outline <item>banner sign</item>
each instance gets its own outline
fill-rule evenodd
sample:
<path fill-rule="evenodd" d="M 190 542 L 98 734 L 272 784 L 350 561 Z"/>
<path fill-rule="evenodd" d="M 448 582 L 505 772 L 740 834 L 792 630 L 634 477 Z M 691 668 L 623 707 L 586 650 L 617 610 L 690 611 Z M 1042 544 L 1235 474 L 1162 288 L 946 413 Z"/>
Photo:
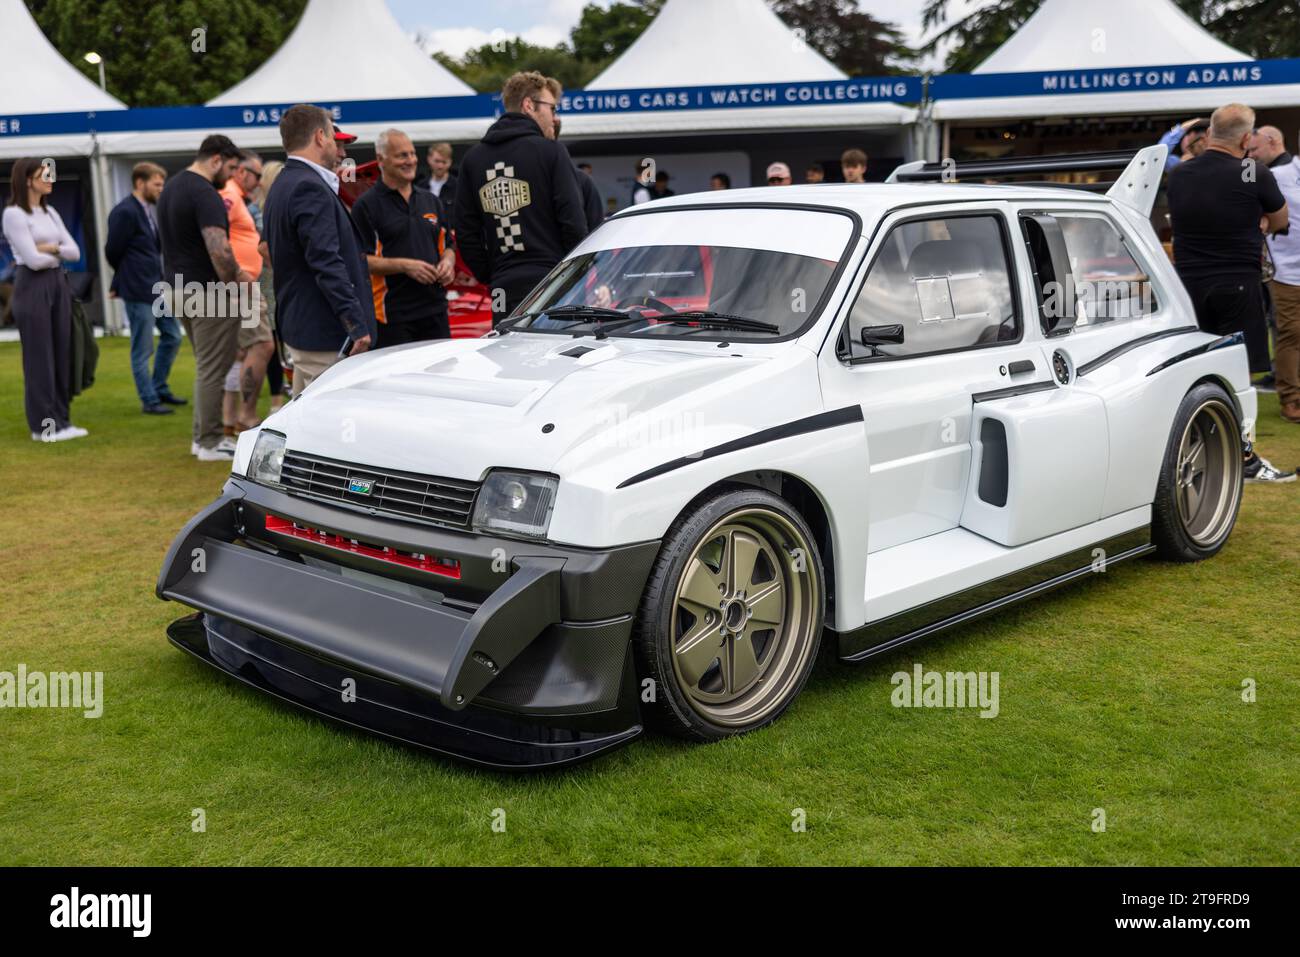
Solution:
<path fill-rule="evenodd" d="M 566 92 L 561 101 L 561 112 L 568 114 L 596 113 L 601 114 L 674 112 L 683 110 L 742 109 L 746 108 L 892 102 L 919 102 L 922 98 L 922 79 L 917 76 L 895 76 L 811 82 L 583 91 Z"/>
<path fill-rule="evenodd" d="M 1111 92 L 1160 91 L 1225 87 L 1246 87 L 1300 83 L 1300 59 L 1276 59 L 1207 64 L 1164 65 L 1034 72 L 976 74 L 939 74 L 930 79 L 928 97 L 933 100 L 1107 93 Z"/>
<path fill-rule="evenodd" d="M 632 114 L 874 103 L 917 103 L 926 100 L 1031 96 L 1300 84 L 1300 58 L 1252 61 L 993 74 L 938 74 L 925 81 L 919 76 L 868 77 L 816 82 L 723 85 L 566 92 L 561 102 L 562 112 L 572 114 Z M 244 106 L 202 106 L 152 107 L 94 112 L 11 115 L 0 114 L 0 137 L 218 129 L 275 126 L 289 103 Z M 341 125 L 421 120 L 492 119 L 502 111 L 499 94 L 486 94 L 406 99 L 321 102 Z"/>
<path fill-rule="evenodd" d="M 919 76 L 898 76 L 801 83 L 756 84 L 598 91 L 572 91 L 563 96 L 562 113 L 647 113 L 702 109 L 738 109 L 777 106 L 803 106 L 879 102 L 920 102 L 923 82 Z M 0 137 L 72 134 L 144 132 L 166 130 L 206 130 L 274 126 L 291 103 L 245 106 L 204 106 L 150 107 L 82 113 L 0 115 Z M 499 94 L 485 94 L 406 99 L 320 102 L 340 125 L 420 120 L 491 119 L 503 112 Z"/>
<path fill-rule="evenodd" d="M 292 103 L 245 106 L 205 106 L 147 107 L 83 113 L 32 114 L 19 116 L 0 115 L 0 136 L 143 132 L 163 130 L 209 130 L 248 127 L 276 126 L 284 112 Z M 481 94 L 475 95 L 385 100 L 322 102 L 317 104 L 329 110 L 337 123 L 395 122 L 416 119 L 457 119 L 490 117 L 499 111 L 499 96 Z"/>

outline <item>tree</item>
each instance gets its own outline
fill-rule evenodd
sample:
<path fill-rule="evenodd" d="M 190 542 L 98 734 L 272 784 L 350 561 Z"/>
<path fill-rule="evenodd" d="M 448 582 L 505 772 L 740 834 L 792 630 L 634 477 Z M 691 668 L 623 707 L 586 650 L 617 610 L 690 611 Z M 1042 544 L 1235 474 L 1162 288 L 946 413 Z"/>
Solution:
<path fill-rule="evenodd" d="M 558 78 L 567 88 L 583 86 L 636 41 L 663 6 L 664 0 L 636 0 L 612 3 L 607 9 L 588 2 L 571 32 L 570 43 L 546 49 L 518 40 L 479 47 L 456 59 L 437 53 L 434 58 L 478 91 L 499 90 L 509 74 L 521 69 L 535 69 Z M 767 0 L 774 10 L 789 27 L 803 31 L 804 40 L 852 77 L 903 72 L 915 57 L 895 25 L 878 21 L 859 8 L 857 0 Z"/>
<path fill-rule="evenodd" d="M 635 42 L 661 8 L 664 0 L 642 0 L 636 3 L 615 2 L 606 9 L 590 3 L 585 6 L 578 23 L 571 32 L 570 37 L 575 57 L 586 62 L 604 65 L 622 53 Z"/>
<path fill-rule="evenodd" d="M 772 8 L 790 28 L 800 30 L 807 43 L 850 76 L 870 76 L 906 72 L 915 59 L 915 53 L 906 44 L 896 25 L 877 20 L 858 6 L 857 0 L 770 0 Z"/>
<path fill-rule="evenodd" d="M 952 43 L 945 61 L 945 71 L 958 73 L 969 72 L 1008 40 L 1041 5 L 1041 0 L 996 0 L 996 2 L 973 11 L 965 17 L 947 25 L 922 47 L 922 53 L 932 53 L 945 41 Z M 923 27 L 927 30 L 947 23 L 949 0 L 926 0 L 923 15 Z"/>
<path fill-rule="evenodd" d="M 600 68 L 600 64 L 592 64 L 579 60 L 565 43 L 549 48 L 517 39 L 493 43 L 469 50 L 460 58 L 453 58 L 441 53 L 434 54 L 434 58 L 478 92 L 499 92 L 510 75 L 520 70 L 534 70 L 558 79 L 565 88 L 576 88 L 585 85 Z"/>
<path fill-rule="evenodd" d="M 434 58 L 478 92 L 499 92 L 508 76 L 519 70 L 535 70 L 556 78 L 567 88 L 580 88 L 635 42 L 662 6 L 663 0 L 636 0 L 630 3 L 616 2 L 606 9 L 589 2 L 570 34 L 570 43 L 549 47 L 538 46 L 517 38 L 473 48 L 458 58 L 435 52 Z"/>
<path fill-rule="evenodd" d="M 28 8 L 48 39 L 65 58 L 98 84 L 98 68 L 84 62 L 84 53 L 93 50 L 105 58 L 108 91 L 131 106 L 189 104 L 205 102 L 244 78 L 276 51 L 297 22 L 307 0 L 282 0 L 274 5 L 254 0 L 225 0 L 220 4 L 180 0 L 28 0 Z"/>
<path fill-rule="evenodd" d="M 1204 17 L 1197 17 L 1202 3 L 1180 1 L 1180 6 L 1194 18 L 1202 21 L 1213 34 L 1230 45 L 1258 59 L 1275 58 L 1291 58 L 1300 56 L 1300 3 L 1295 0 L 1241 0 L 1235 4 L 1207 3 Z"/>
<path fill-rule="evenodd" d="M 1182 10 L 1222 41 L 1256 58 L 1283 58 L 1300 56 L 1300 0 L 1174 0 Z M 946 56 L 945 69 L 951 72 L 970 72 L 1016 32 L 1041 5 L 1042 0 L 998 0 L 950 23 L 948 19 L 951 0 L 926 0 L 922 23 L 927 30 L 943 26 L 921 50 L 933 53 L 944 41 L 952 44 Z"/>

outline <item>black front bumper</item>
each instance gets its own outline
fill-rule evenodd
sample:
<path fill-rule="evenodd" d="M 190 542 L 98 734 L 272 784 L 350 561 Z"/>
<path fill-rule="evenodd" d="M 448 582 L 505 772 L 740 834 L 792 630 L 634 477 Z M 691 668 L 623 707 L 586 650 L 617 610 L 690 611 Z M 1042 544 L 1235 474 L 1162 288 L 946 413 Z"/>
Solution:
<path fill-rule="evenodd" d="M 172 543 L 159 576 L 157 594 L 200 610 L 168 628 L 172 643 L 257 688 L 331 719 L 484 765 L 512 768 L 552 766 L 582 760 L 632 739 L 641 731 L 630 645 L 632 618 L 659 545 L 656 541 L 601 551 L 519 542 L 376 517 L 358 509 L 310 500 L 233 478 L 219 499 L 194 517 Z M 354 553 L 338 546 L 347 541 L 440 557 L 455 567 L 458 578 L 403 567 L 375 557 L 374 546 Z M 275 531 L 275 518 L 325 534 L 304 539 Z"/>

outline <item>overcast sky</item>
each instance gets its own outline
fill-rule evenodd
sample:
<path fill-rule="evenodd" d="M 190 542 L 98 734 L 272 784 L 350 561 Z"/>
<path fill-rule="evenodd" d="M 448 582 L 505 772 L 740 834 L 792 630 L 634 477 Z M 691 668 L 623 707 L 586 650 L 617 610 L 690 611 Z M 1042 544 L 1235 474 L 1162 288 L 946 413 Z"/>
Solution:
<path fill-rule="evenodd" d="M 468 49 L 491 41 L 495 30 L 542 45 L 553 45 L 565 40 L 588 0 L 474 0 L 431 3 L 427 0 L 386 0 L 400 23 L 411 32 L 424 34 L 433 40 L 432 49 L 439 49 L 451 55 L 459 55 Z M 859 0 L 859 6 L 879 19 L 897 24 L 913 44 L 921 39 L 921 11 L 925 0 Z M 955 0 L 954 11 L 978 4 L 980 0 Z M 595 0 L 603 6 L 608 6 L 608 0 Z"/>

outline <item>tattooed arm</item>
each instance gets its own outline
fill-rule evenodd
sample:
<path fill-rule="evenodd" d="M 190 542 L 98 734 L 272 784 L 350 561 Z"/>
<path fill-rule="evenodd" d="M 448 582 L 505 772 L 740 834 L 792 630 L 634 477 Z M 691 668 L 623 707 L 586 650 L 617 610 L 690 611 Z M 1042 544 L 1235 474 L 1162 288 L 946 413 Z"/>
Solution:
<path fill-rule="evenodd" d="M 218 226 L 204 226 L 201 231 L 204 242 L 215 271 L 220 281 L 249 281 L 250 277 L 242 273 L 236 261 L 226 232 Z"/>

